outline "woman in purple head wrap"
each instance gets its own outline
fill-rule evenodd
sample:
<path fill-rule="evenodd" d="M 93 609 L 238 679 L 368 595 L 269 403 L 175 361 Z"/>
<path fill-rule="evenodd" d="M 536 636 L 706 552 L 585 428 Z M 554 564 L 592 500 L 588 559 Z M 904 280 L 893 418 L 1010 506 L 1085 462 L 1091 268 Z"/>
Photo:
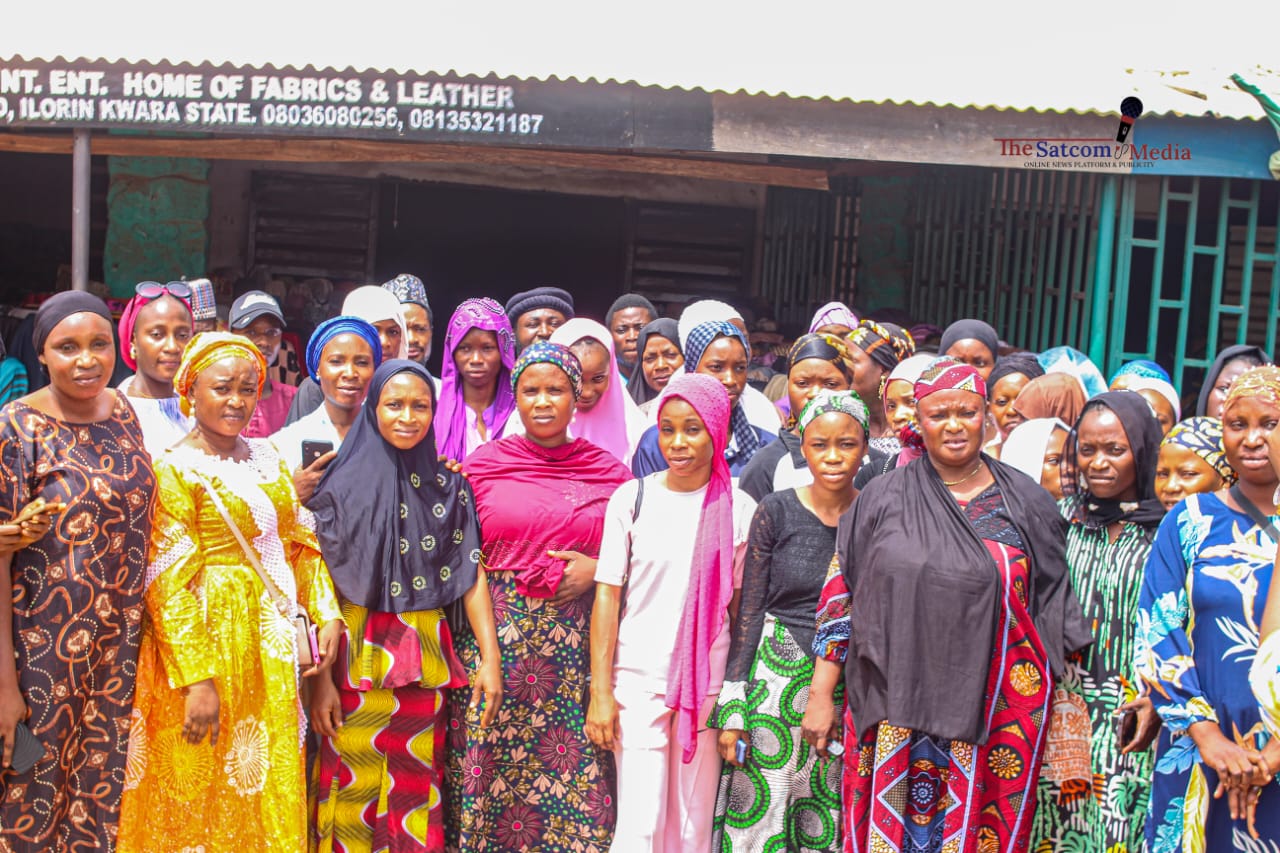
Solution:
<path fill-rule="evenodd" d="M 501 437 L 503 429 L 515 408 L 515 400 L 510 379 L 515 360 L 515 337 L 503 307 L 489 297 L 464 300 L 454 312 L 447 327 L 437 419 L 440 452 L 449 458 L 461 461 L 483 443 Z"/>

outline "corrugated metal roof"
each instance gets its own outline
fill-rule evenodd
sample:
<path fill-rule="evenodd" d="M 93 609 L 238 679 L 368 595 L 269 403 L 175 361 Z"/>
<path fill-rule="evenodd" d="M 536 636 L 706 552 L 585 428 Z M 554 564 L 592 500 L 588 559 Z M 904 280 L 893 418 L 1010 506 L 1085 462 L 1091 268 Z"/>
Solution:
<path fill-rule="evenodd" d="M 109 7 L 86 0 L 66 0 L 57 4 L 23 4 L 0 33 L 0 56 L 104 58 L 110 60 L 365 70 L 631 83 L 668 88 L 863 102 L 1066 113 L 1115 113 L 1126 95 L 1141 97 L 1147 114 L 1262 119 L 1258 102 L 1231 84 L 1230 75 L 1239 72 L 1280 100 L 1280 74 L 1271 67 L 1280 5 L 1238 10 L 1236 20 L 1186 0 L 1170 0 L 1156 9 L 1098 4 L 1055 5 L 1051 15 L 1033 21 L 1034 10 L 1013 9 L 1007 2 L 872 4 L 811 0 L 785 5 L 754 0 L 652 0 L 640 7 L 567 0 L 534 3 L 500 0 L 449 5 L 366 0 L 351 6 L 328 4 L 305 8 L 256 0 L 232 0 L 191 8 L 148 0 Z"/>

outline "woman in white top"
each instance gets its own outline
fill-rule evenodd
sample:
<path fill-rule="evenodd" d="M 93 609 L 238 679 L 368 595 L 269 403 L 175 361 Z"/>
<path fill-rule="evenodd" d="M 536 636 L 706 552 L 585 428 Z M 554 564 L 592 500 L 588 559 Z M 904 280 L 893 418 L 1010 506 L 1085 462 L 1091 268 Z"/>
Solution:
<path fill-rule="evenodd" d="M 669 468 L 620 487 L 609 501 L 596 574 L 597 592 L 591 627 L 592 687 L 585 731 L 597 746 L 615 751 L 618 776 L 618 819 L 612 851 L 709 851 L 721 760 L 717 750 L 717 732 L 704 726 L 723 683 L 730 641 L 730 605 L 740 578 L 755 501 L 733 487 L 724 453 L 728 439 L 730 407 L 725 388 L 712 377 L 696 374 L 674 378 L 664 393 L 658 417 L 661 449 Z"/>
<path fill-rule="evenodd" d="M 136 372 L 117 386 L 128 398 L 142 428 L 145 448 L 153 459 L 185 437 L 193 427 L 193 420 L 182 413 L 173 384 L 183 353 L 192 335 L 193 321 L 189 302 L 192 292 L 188 283 L 177 281 L 166 284 L 148 281 L 139 283 L 121 315 L 119 330 L 122 361 Z"/>
<path fill-rule="evenodd" d="M 323 391 L 324 401 L 316 410 L 275 433 L 271 439 L 293 476 L 296 491 L 304 504 L 310 499 L 327 465 L 334 457 L 343 440 L 358 416 L 374 372 L 382 360 L 382 350 L 377 330 L 366 321 L 350 316 L 338 316 L 319 325 L 306 346 L 307 371 Z M 328 443 L 328 450 L 314 458 L 303 459 L 302 442 Z"/>

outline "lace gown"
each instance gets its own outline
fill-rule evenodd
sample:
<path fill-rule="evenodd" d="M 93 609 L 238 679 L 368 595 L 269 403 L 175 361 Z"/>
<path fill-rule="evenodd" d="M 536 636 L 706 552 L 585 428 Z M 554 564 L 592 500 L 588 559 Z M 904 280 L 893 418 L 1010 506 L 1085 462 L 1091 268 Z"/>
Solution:
<path fill-rule="evenodd" d="M 293 626 L 280 612 L 209 495 L 213 489 L 281 594 L 300 603 L 318 626 L 341 615 L 307 512 L 300 509 L 289 473 L 270 443 L 250 438 L 251 458 L 239 463 L 210 456 L 183 446 L 166 452 L 156 466 L 159 494 L 145 597 L 147 617 L 138 666 L 138 682 L 126 773 L 119 851 L 301 851 L 307 849 L 308 815 L 303 761 L 306 724 L 301 705 Z M 218 743 L 191 745 L 182 738 L 186 686 L 212 677 L 220 698 Z"/>

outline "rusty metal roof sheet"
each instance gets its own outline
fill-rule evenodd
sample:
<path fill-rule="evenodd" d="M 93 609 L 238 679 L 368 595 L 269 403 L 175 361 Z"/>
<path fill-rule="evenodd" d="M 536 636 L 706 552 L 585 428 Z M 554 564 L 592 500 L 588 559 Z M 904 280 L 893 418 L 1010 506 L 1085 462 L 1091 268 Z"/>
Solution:
<path fill-rule="evenodd" d="M 129 0 L 115 8 L 84 0 L 65 0 L 56 4 L 19 4 L 0 33 L 0 57 L 85 57 L 116 60 L 312 69 L 348 69 L 626 83 L 660 87 L 794 98 L 1061 113 L 1117 113 L 1123 97 L 1137 95 L 1149 114 L 1262 119 L 1263 109 L 1229 80 L 1237 72 L 1280 100 L 1280 74 L 1270 64 L 1280 4 L 1253 4 L 1234 19 L 1187 0 L 1167 0 L 1159 9 L 1082 4 L 1043 15 L 996 0 L 974 0 L 962 4 L 932 0 L 909 4 L 862 4 L 833 0 L 803 0 L 788 7 L 759 0 L 653 0 L 640 7 L 610 7 L 591 0 L 492 0 L 470 4 L 407 4 L 390 0 L 363 0 L 358 6 L 308 7 L 251 0 L 231 0 L 189 10 L 156 0 Z"/>

